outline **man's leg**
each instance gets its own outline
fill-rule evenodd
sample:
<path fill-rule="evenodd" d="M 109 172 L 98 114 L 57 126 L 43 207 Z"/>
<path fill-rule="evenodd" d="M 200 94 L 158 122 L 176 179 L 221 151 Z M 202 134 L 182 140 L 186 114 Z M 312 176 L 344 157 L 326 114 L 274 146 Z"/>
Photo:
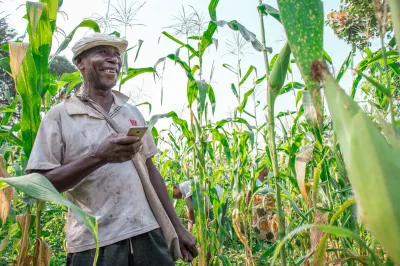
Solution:
<path fill-rule="evenodd" d="M 129 266 L 129 239 L 128 239 L 103 247 L 101 247 L 99 253 L 99 257 L 97 262 L 97 266 L 108 266 L 112 265 L 117 266 Z M 95 253 L 95 249 L 91 250 L 76 253 L 72 253 L 68 254 L 67 259 L 67 266 L 92 266 L 93 264 Z"/>
<path fill-rule="evenodd" d="M 131 242 L 133 254 L 133 265 L 132 263 L 129 265 L 140 266 L 148 266 L 155 265 L 166 266 L 170 266 L 174 265 L 173 259 L 169 253 L 167 243 L 163 237 L 161 229 L 157 229 L 131 238 Z M 111 264 L 116 266 L 117 264 Z"/>

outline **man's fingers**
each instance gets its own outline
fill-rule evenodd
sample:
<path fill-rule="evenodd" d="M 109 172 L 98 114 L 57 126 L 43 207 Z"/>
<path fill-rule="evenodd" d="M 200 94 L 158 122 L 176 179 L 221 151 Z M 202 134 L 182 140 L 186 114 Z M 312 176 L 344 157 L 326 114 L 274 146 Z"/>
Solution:
<path fill-rule="evenodd" d="M 188 260 L 186 261 L 191 262 L 193 261 L 193 257 L 190 253 L 189 251 L 188 256 Z"/>
<path fill-rule="evenodd" d="M 139 138 L 136 136 L 129 136 L 121 135 L 115 136 L 116 135 L 112 136 L 111 142 L 117 144 L 125 145 L 127 144 L 131 144 L 135 143 L 139 141 Z"/>
<path fill-rule="evenodd" d="M 194 240 L 192 244 L 191 242 L 187 247 L 187 248 L 193 256 L 193 257 L 197 257 L 199 252 L 198 251 L 198 250 L 194 242 Z"/>
<path fill-rule="evenodd" d="M 181 246 L 181 251 L 183 258 L 183 259 L 186 263 L 188 260 L 188 253 L 185 247 Z"/>
<path fill-rule="evenodd" d="M 124 152 L 133 154 L 141 150 L 141 146 L 143 145 L 142 141 L 140 141 L 133 144 L 125 145 L 118 145 L 117 150 L 118 152 L 122 153 Z"/>

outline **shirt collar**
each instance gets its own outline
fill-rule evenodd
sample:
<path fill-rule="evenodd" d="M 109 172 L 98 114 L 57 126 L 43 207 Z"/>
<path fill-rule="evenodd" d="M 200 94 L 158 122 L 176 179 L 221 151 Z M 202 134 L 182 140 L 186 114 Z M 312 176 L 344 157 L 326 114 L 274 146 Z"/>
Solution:
<path fill-rule="evenodd" d="M 102 115 L 99 112 L 92 108 L 84 104 L 77 96 L 81 96 L 81 93 L 76 94 L 78 95 L 74 95 L 69 97 L 65 99 L 64 104 L 65 104 L 67 113 L 71 116 L 74 115 L 89 115 L 89 116 L 98 118 L 102 119 Z M 112 94 L 114 98 L 114 104 L 121 107 L 127 103 L 129 99 L 129 97 L 120 92 L 114 90 L 113 89 Z"/>

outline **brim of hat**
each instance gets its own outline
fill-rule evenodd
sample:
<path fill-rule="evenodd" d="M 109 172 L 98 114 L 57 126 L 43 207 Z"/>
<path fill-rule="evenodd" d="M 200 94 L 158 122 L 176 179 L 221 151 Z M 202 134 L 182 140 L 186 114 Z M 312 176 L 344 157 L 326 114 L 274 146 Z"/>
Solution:
<path fill-rule="evenodd" d="M 78 56 L 84 52 L 92 48 L 100 46 L 110 46 L 114 47 L 118 49 L 120 54 L 122 54 L 126 51 L 128 44 L 127 42 L 121 42 L 103 41 L 99 40 L 87 44 L 83 46 L 75 52 L 73 56 L 73 60 L 75 60 L 77 56 Z"/>

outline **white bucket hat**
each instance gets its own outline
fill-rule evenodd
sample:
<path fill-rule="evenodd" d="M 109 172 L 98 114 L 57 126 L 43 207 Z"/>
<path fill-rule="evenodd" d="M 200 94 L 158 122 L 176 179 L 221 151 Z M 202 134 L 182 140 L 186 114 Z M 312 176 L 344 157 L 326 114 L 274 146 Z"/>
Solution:
<path fill-rule="evenodd" d="M 73 56 L 73 62 L 79 54 L 94 47 L 105 45 L 108 46 L 112 46 L 118 49 L 121 55 L 122 54 L 123 54 L 127 48 L 128 44 L 127 40 L 120 38 L 117 37 L 113 35 L 110 35 L 102 33 L 93 33 L 95 34 L 88 35 L 77 41 L 72 48 Z"/>

